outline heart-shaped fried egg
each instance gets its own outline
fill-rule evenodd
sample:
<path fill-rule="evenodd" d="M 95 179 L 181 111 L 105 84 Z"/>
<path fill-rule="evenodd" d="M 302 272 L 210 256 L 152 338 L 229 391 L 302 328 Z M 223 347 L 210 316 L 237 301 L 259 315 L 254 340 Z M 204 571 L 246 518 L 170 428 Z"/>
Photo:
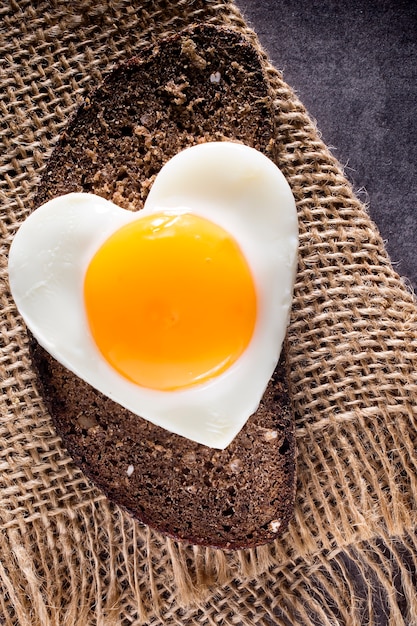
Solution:
<path fill-rule="evenodd" d="M 73 193 L 55 198 L 34 211 L 22 225 L 13 242 L 9 258 L 10 285 L 17 307 L 37 341 L 67 368 L 113 400 L 138 415 L 170 431 L 212 447 L 225 448 L 257 408 L 279 358 L 288 323 L 297 258 L 298 236 L 295 202 L 285 178 L 272 161 L 254 149 L 232 142 L 198 144 L 179 153 L 160 170 L 142 211 L 131 213 L 94 194 Z"/>

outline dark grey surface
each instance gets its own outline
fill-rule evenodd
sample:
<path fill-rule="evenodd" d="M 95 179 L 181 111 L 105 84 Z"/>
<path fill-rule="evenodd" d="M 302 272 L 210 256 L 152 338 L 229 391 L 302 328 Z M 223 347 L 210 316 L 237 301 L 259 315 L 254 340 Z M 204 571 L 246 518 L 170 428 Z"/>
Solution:
<path fill-rule="evenodd" d="M 397 271 L 417 289 L 416 241 L 417 233 L 417 0 L 345 0 L 236 0 L 247 21 L 254 28 L 275 66 L 282 71 L 286 82 L 293 87 L 317 124 L 324 140 L 345 169 L 346 176 L 350 179 L 359 198 L 368 204 L 370 214 L 378 226 Z"/>

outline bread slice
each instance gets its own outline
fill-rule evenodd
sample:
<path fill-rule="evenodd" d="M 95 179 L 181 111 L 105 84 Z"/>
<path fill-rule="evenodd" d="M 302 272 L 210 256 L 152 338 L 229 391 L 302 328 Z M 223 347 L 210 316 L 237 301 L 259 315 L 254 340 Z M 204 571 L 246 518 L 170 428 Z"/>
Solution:
<path fill-rule="evenodd" d="M 171 433 L 136 416 L 93 389 L 58 363 L 32 339 L 30 343 L 33 363 L 38 374 L 39 386 L 57 430 L 74 461 L 112 500 L 129 511 L 133 516 L 168 535 L 192 543 L 229 549 L 250 547 L 271 541 L 286 529 L 293 512 L 295 473 L 294 421 L 291 411 L 286 358 L 283 354 L 258 409 L 232 443 L 224 451 L 212 449 Z M 187 30 L 144 51 L 140 56 L 115 69 L 79 109 L 61 138 L 47 166 L 35 200 L 35 207 L 56 196 L 73 191 L 94 192 L 129 210 L 138 210 L 142 207 L 155 176 L 165 162 L 183 148 L 202 141 L 234 140 L 252 146 L 273 158 L 274 144 L 272 105 L 260 60 L 254 48 L 234 31 L 203 25 Z"/>

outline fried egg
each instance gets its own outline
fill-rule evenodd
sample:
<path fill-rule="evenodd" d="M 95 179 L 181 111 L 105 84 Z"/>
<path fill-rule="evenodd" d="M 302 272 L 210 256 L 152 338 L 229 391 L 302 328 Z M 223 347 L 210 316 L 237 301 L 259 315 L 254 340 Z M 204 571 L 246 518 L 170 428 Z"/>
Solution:
<path fill-rule="evenodd" d="M 297 260 L 298 232 L 295 203 L 289 185 L 278 167 L 261 152 L 238 143 L 212 142 L 185 149 L 166 163 L 157 176 L 142 211 L 130 212 L 94 194 L 74 193 L 58 197 L 35 210 L 24 222 L 14 238 L 9 255 L 9 283 L 19 312 L 40 345 L 73 373 L 116 402 L 150 422 L 202 444 L 219 449 L 226 448 L 257 408 L 279 358 L 289 319 Z"/>

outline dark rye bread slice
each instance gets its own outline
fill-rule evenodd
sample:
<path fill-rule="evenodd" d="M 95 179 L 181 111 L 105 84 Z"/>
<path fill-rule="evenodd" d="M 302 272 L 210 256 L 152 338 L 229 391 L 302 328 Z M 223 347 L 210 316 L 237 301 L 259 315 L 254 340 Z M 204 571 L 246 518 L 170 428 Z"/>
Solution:
<path fill-rule="evenodd" d="M 32 339 L 31 354 L 38 376 L 40 388 L 57 430 L 73 459 L 107 495 L 137 518 L 170 536 L 193 543 L 232 549 L 257 545 L 271 541 L 285 530 L 292 515 L 295 477 L 295 441 L 284 354 L 271 380 L 259 408 L 224 452 L 209 448 L 168 432 L 129 412 L 95 390 L 60 365 Z M 254 147 L 272 157 L 274 152 L 272 104 L 258 55 L 252 46 L 236 32 L 207 26 L 200 26 L 186 31 L 144 51 L 141 56 L 117 68 L 80 108 L 62 136 L 44 173 L 35 202 L 36 207 L 53 197 L 73 191 L 95 192 L 130 210 L 137 210 L 142 207 L 155 176 L 166 161 L 183 148 L 202 141 L 235 140 Z"/>

